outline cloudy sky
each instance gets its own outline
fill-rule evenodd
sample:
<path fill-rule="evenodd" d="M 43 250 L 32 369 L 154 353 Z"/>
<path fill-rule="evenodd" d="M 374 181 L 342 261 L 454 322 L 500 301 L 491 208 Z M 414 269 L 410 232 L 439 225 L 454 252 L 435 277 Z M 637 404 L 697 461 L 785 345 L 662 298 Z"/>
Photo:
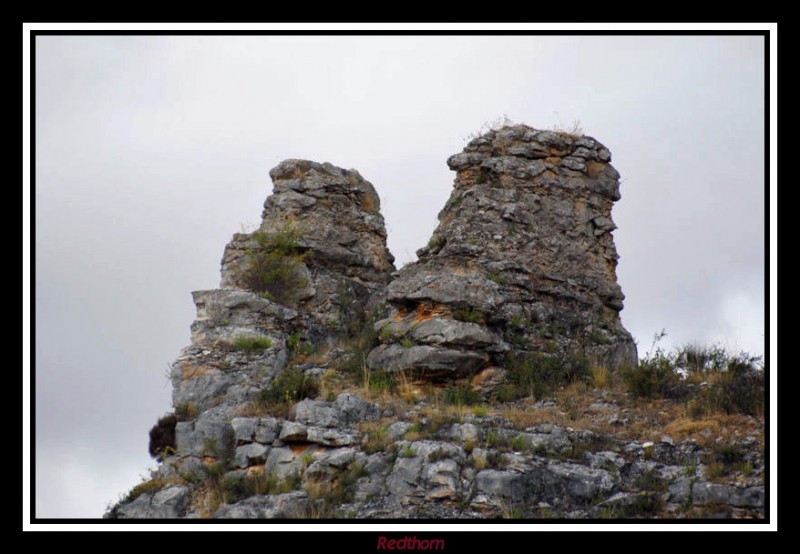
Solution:
<path fill-rule="evenodd" d="M 245 36 L 229 37 L 41 36 L 36 39 L 35 340 L 37 516 L 44 517 L 96 517 L 154 465 L 147 454 L 147 431 L 170 406 L 167 366 L 188 343 L 194 309 L 189 291 L 217 287 L 221 254 L 232 233 L 258 222 L 263 201 L 272 189 L 267 171 L 285 158 L 305 158 L 359 170 L 381 194 L 391 249 L 400 265 L 414 259 L 414 250 L 427 243 L 455 177 L 444 163 L 482 125 L 503 115 L 541 129 L 574 123 L 609 147 L 622 178 L 622 200 L 614 207 L 619 280 L 626 297 L 623 322 L 646 351 L 656 331 L 667 329 L 667 346 L 693 341 L 764 352 L 764 50 L 762 37 L 582 37 L 572 36 L 440 37 Z"/>

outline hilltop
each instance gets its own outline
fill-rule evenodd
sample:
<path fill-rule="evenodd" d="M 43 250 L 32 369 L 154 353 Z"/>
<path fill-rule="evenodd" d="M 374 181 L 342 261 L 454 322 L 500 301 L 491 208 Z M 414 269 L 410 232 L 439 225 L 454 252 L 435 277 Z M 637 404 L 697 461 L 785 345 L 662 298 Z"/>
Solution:
<path fill-rule="evenodd" d="M 397 270 L 386 244 L 386 231 L 376 188 L 355 170 L 304 160 L 286 160 L 270 171 L 273 185 L 256 232 L 235 234 L 223 253 L 220 288 L 192 293 L 198 311 L 190 342 L 171 366 L 174 408 L 150 430 L 150 453 L 161 462 L 157 470 L 107 511 L 110 518 L 605 518 L 764 517 L 764 370 L 756 358 L 693 345 L 668 354 L 654 346 L 640 358 L 635 342 L 620 320 L 624 297 L 617 282 L 612 205 L 620 199 L 619 178 L 608 149 L 594 138 L 515 125 L 485 132 L 446 161 L 457 177 L 430 241 L 417 252 L 418 260 Z"/>

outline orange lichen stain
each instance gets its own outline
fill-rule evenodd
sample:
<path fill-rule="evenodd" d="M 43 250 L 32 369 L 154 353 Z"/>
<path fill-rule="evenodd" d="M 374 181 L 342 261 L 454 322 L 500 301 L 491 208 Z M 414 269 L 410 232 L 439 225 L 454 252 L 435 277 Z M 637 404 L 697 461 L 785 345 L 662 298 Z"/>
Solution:
<path fill-rule="evenodd" d="M 299 443 L 294 444 L 290 444 L 289 447 L 292 451 L 295 456 L 302 454 L 304 451 L 308 449 L 310 445 L 307 443 Z"/>
<path fill-rule="evenodd" d="M 187 364 L 181 367 L 181 376 L 182 380 L 186 380 L 202 376 L 207 374 L 211 369 L 209 366 Z"/>
<path fill-rule="evenodd" d="M 545 162 L 543 163 L 548 163 L 556 166 L 560 164 L 561 162 L 561 157 L 548 157 L 543 160 Z"/>
<path fill-rule="evenodd" d="M 436 304 L 422 303 L 418 305 L 413 317 L 413 323 L 416 325 L 433 318 L 434 317 L 441 317 L 446 315 L 449 313 L 449 309 L 445 306 L 441 304 Z"/>
<path fill-rule="evenodd" d="M 397 322 L 401 322 L 407 315 L 407 310 L 404 308 L 398 308 L 396 313 L 394 314 L 393 319 Z"/>
<path fill-rule="evenodd" d="M 602 173 L 605 169 L 607 165 L 606 163 L 595 161 L 586 161 L 587 172 L 590 177 L 596 177 Z"/>
<path fill-rule="evenodd" d="M 205 465 L 209 465 L 213 464 L 217 462 L 217 458 L 216 458 L 212 456 L 204 456 L 201 462 Z"/>

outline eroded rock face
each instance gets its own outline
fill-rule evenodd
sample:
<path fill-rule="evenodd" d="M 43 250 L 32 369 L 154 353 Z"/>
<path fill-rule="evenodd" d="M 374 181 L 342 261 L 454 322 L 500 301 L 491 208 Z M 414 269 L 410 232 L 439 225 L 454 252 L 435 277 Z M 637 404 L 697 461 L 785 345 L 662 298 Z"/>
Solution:
<path fill-rule="evenodd" d="M 614 367 L 636 362 L 636 347 L 619 319 L 624 297 L 616 281 L 617 254 L 611 232 L 616 228 L 611 218 L 612 203 L 619 199 L 619 174 L 610 164 L 611 152 L 593 138 L 571 136 L 520 125 L 490 132 L 471 141 L 464 150 L 448 159 L 448 166 L 457 173 L 452 194 L 439 216 L 440 223 L 428 245 L 417 252 L 419 261 L 404 267 L 387 288 L 386 299 L 393 307 L 389 317 L 375 324 L 383 344 L 371 352 L 368 362 L 371 369 L 406 370 L 434 379 L 468 376 L 484 368 L 502 366 L 506 352 L 538 352 L 560 356 L 580 355 L 598 364 Z"/>
<path fill-rule="evenodd" d="M 380 199 L 373 186 L 355 170 L 347 170 L 325 163 L 291 159 L 284 161 L 270 171 L 275 189 L 265 202 L 260 229 L 252 234 L 236 234 L 226 248 L 222 263 L 222 288 L 244 288 L 240 274 L 247 261 L 247 253 L 256 246 L 255 233 L 278 233 L 290 228 L 296 235 L 298 249 L 305 252 L 301 269 L 304 286 L 293 295 L 291 304 L 312 315 L 329 332 L 346 323 L 347 310 L 353 308 L 350 304 L 365 305 L 370 295 L 384 287 L 395 270 L 393 257 L 386 246 L 386 232 L 383 217 L 380 212 Z"/>
<path fill-rule="evenodd" d="M 376 293 L 382 292 L 394 269 L 393 258 L 386 247 L 386 233 L 378 196 L 373 186 L 356 171 L 304 160 L 286 160 L 270 171 L 275 191 L 265 201 L 261 227 L 255 233 L 234 235 L 223 255 L 221 289 L 193 292 L 198 317 L 192 325 L 192 344 L 183 350 L 172 366 L 173 406 L 192 406 L 201 410 L 214 406 L 236 407 L 253 400 L 256 394 L 284 370 L 291 353 L 290 339 L 316 348 L 362 324 L 367 304 Z M 241 277 L 253 252 L 258 251 L 257 235 L 284 234 L 290 229 L 293 249 L 300 253 L 289 270 L 297 274 L 286 299 L 276 300 L 246 289 Z M 236 342 L 243 338 L 265 341 L 270 345 L 255 352 L 235 348 Z"/>
<path fill-rule="evenodd" d="M 652 425 L 652 413 L 621 406 L 603 390 L 593 390 L 584 410 L 568 396 L 486 404 L 482 410 L 435 411 L 434 386 L 421 396 L 376 394 L 360 371 L 355 375 L 338 364 L 356 343 L 346 331 L 369 306 L 388 299 L 392 313 L 375 325 L 383 344 L 368 356 L 371 367 L 398 371 L 412 369 L 431 379 L 449 380 L 470 377 L 473 389 L 491 397 L 515 370 L 501 366 L 508 352 L 581 353 L 615 365 L 635 357 L 635 347 L 617 317 L 622 298 L 614 278 L 611 203 L 618 197 L 616 175 L 607 150 L 594 141 L 516 127 L 486 134 L 449 161 L 459 176 L 430 246 L 388 286 L 393 268 L 374 189 L 354 171 L 290 159 L 271 171 L 276 192 L 266 200 L 262 233 L 281 233 L 292 224 L 291 244 L 282 246 L 303 283 L 281 302 L 245 289 L 240 281 L 242 268 L 258 244 L 258 234 L 236 235 L 224 254 L 221 289 L 193 292 L 198 318 L 192 325 L 192 342 L 172 365 L 173 413 L 173 445 L 159 450 L 159 468 L 108 511 L 108 518 L 494 518 L 502 516 L 539 518 L 680 517 L 693 510 L 724 517 L 764 517 L 763 438 L 755 424 L 725 450 L 737 461 L 720 480 L 710 440 L 704 450 L 693 438 L 663 436 L 658 444 L 618 438 L 608 430 Z M 301 379 L 331 380 L 299 393 L 298 380 L 283 389 L 274 385 L 299 375 Z M 575 428 L 554 423 L 567 413 L 574 412 Z M 308 364 L 302 346 L 321 346 Z"/>

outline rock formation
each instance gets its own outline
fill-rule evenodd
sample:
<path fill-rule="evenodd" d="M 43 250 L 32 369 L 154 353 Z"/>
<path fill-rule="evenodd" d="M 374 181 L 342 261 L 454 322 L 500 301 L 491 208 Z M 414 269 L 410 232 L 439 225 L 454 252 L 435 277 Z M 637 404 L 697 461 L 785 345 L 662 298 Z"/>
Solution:
<path fill-rule="evenodd" d="M 625 430 L 651 425 L 652 415 L 622 405 L 624 395 L 597 387 L 581 405 L 562 384 L 586 384 L 576 368 L 587 361 L 612 368 L 636 362 L 636 347 L 618 319 L 623 297 L 616 283 L 611 204 L 619 198 L 617 173 L 609 164 L 610 152 L 595 140 L 517 126 L 482 135 L 447 162 L 458 176 L 430 244 L 418 252 L 419 261 L 395 273 L 376 190 L 355 171 L 302 160 L 285 160 L 270 172 L 275 190 L 265 201 L 262 226 L 253 233 L 235 235 L 223 253 L 221 289 L 193 292 L 197 313 L 189 346 L 182 351 L 171 369 L 174 412 L 160 419 L 151 432 L 150 452 L 162 462 L 149 480 L 137 486 L 107 512 L 110 518 L 341 518 L 586 517 L 677 516 L 699 509 L 730 515 L 759 515 L 764 511 L 763 460 L 757 426 L 752 425 L 735 451 L 750 468 L 733 482 L 710 481 L 704 469 L 708 453 L 691 440 L 675 441 L 665 434 L 653 442 Z M 549 379 L 560 386 L 534 390 L 531 383 Z"/>
<path fill-rule="evenodd" d="M 463 152 L 450 157 L 447 165 L 457 173 L 452 194 L 439 216 L 440 223 L 428 245 L 417 252 L 419 260 L 404 267 L 389 285 L 386 296 L 393 309 L 388 318 L 377 323 L 383 345 L 370 353 L 369 367 L 393 370 L 410 370 L 433 379 L 470 376 L 482 369 L 502 365 L 509 352 L 535 352 L 561 358 L 576 355 L 613 368 L 636 362 L 636 346 L 618 318 L 624 297 L 617 283 L 615 269 L 618 258 L 611 232 L 616 228 L 611 218 L 612 203 L 619 199 L 619 174 L 610 164 L 611 152 L 593 138 L 536 130 L 521 125 L 490 132 L 471 141 Z"/>

